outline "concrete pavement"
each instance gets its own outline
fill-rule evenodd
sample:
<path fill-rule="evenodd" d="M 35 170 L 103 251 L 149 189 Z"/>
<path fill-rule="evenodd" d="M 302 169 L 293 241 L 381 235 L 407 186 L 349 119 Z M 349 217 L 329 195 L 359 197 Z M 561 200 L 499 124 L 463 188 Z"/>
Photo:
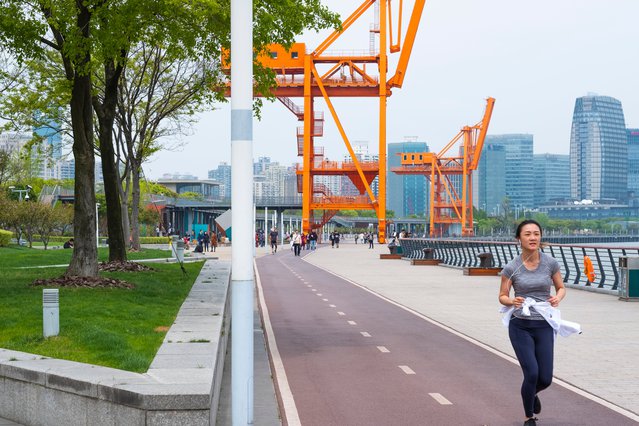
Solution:
<path fill-rule="evenodd" d="M 500 353 L 514 361 L 515 357 L 506 330 L 501 323 L 498 308 L 499 277 L 464 276 L 461 270 L 442 266 L 411 266 L 410 262 L 401 260 L 379 260 L 379 254 L 389 252 L 385 246 L 377 245 L 373 251 L 361 245 L 341 244 L 339 249 L 323 248 L 304 257 L 303 260 L 329 271 L 375 293 L 459 334 Z M 617 411 L 624 411 L 639 423 L 639 326 L 639 303 L 619 301 L 617 297 L 568 288 L 567 296 L 560 306 L 563 318 L 581 323 L 584 334 L 557 340 L 555 356 L 555 377 L 573 390 L 582 393 Z"/>

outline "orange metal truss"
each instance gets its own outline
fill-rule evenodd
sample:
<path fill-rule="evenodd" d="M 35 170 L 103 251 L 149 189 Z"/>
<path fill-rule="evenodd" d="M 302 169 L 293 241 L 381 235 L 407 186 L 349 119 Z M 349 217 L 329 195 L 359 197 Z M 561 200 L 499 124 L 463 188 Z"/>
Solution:
<path fill-rule="evenodd" d="M 466 126 L 438 153 L 427 152 L 401 153 L 401 167 L 392 167 L 391 171 L 400 174 L 418 174 L 425 175 L 430 181 L 430 237 L 442 236 L 451 224 L 461 223 L 462 236 L 473 236 L 472 172 L 477 169 L 494 105 L 494 98 L 488 98 L 483 118 L 480 122 L 473 126 Z M 445 156 L 450 149 L 460 143 L 457 156 Z"/>
<path fill-rule="evenodd" d="M 340 209 L 374 210 L 378 218 L 379 241 L 384 243 L 386 223 L 386 105 L 393 88 L 400 88 L 403 82 L 423 9 L 426 0 L 415 0 L 402 45 L 402 0 L 365 0 L 342 24 L 342 29 L 331 34 L 312 52 L 307 52 L 305 43 L 294 43 L 289 49 L 279 45 L 272 45 L 268 52 L 258 58 L 262 64 L 276 71 L 277 85 L 274 95 L 305 124 L 297 130 L 298 155 L 303 156 L 303 163 L 297 170 L 299 186 L 303 195 L 302 215 L 304 232 L 323 225 Z M 345 130 L 331 101 L 331 97 L 378 97 L 379 107 L 379 162 L 362 162 L 356 156 Z M 371 50 L 357 54 L 333 53 L 327 50 L 346 31 L 373 5 L 380 22 L 371 26 Z M 319 97 L 324 99 L 352 160 L 342 163 L 325 161 L 323 148 L 315 145 L 315 138 L 323 135 L 324 114 L 314 109 L 314 100 Z M 317 182 L 315 176 L 339 175 L 348 176 L 362 195 L 352 197 L 331 195 L 327 188 Z M 393 75 L 389 77 L 388 62 L 389 51 L 400 55 Z M 374 194 L 370 184 L 378 177 L 378 194 Z M 304 98 L 303 107 L 297 106 L 290 98 Z M 379 37 L 379 49 L 374 49 L 374 37 Z M 314 218 L 314 212 L 321 213 L 321 217 Z"/>

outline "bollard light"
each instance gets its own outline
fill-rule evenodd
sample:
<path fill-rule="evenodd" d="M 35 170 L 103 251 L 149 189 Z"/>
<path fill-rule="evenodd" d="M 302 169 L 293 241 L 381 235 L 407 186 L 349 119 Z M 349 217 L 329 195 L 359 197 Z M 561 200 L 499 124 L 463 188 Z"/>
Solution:
<path fill-rule="evenodd" d="M 57 336 L 59 333 L 59 289 L 43 289 L 43 333 L 44 337 Z"/>
<path fill-rule="evenodd" d="M 175 255 L 178 262 L 183 263 L 184 261 L 184 255 L 185 245 L 184 241 L 180 239 L 177 242 Z"/>

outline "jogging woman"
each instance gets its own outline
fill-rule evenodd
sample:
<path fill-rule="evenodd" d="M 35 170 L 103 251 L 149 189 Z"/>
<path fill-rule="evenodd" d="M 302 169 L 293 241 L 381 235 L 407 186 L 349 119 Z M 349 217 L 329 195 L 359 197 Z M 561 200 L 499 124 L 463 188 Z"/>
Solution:
<path fill-rule="evenodd" d="M 521 246 L 521 254 L 514 259 L 503 269 L 499 297 L 499 301 L 502 305 L 515 308 L 509 323 L 509 337 L 523 372 L 524 378 L 521 388 L 521 393 L 525 415 L 525 426 L 536 426 L 537 418 L 533 415 L 541 413 L 541 403 L 537 394 L 551 385 L 553 373 L 553 354 L 555 331 L 540 313 L 535 310 L 534 302 L 547 302 L 553 307 L 557 307 L 566 294 L 558 262 L 552 257 L 541 252 L 540 247 L 542 232 L 541 224 L 533 220 L 523 220 L 517 228 L 516 237 Z M 554 285 L 556 295 L 551 295 L 551 289 Z M 511 286 L 514 290 L 514 297 L 511 297 Z"/>

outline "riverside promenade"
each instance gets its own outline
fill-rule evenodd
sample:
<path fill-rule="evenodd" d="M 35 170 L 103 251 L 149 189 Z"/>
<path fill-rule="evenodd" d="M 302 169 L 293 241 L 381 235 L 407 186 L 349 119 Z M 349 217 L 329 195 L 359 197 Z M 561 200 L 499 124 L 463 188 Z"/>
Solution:
<path fill-rule="evenodd" d="M 308 255 L 303 251 L 303 260 L 328 271 L 424 317 L 427 321 L 435 323 L 515 362 L 515 357 L 505 328 L 500 321 L 498 300 L 499 277 L 464 276 L 461 270 L 443 266 L 413 266 L 405 260 L 380 260 L 379 254 L 388 252 L 387 246 L 377 245 L 373 251 L 362 245 L 343 243 L 339 249 L 324 248 Z M 639 322 L 639 303 L 621 301 L 615 296 L 568 288 L 567 295 L 561 305 L 562 318 L 580 323 L 584 333 L 566 338 L 558 337 L 555 350 L 555 383 L 594 400 L 639 422 Z M 518 383 L 508 383 L 514 390 L 518 390 Z"/>
<path fill-rule="evenodd" d="M 402 260 L 380 260 L 379 254 L 389 252 L 385 245 L 377 245 L 372 251 L 365 245 L 356 245 L 347 240 L 337 250 L 325 245 L 315 252 L 302 251 L 301 258 L 294 258 L 286 247 L 275 255 L 258 259 L 258 272 L 264 281 L 271 281 L 270 290 L 265 288 L 270 311 L 295 310 L 287 303 L 290 293 L 305 288 L 308 280 L 317 290 L 309 288 L 305 291 L 323 292 L 322 297 L 337 305 L 337 311 L 348 302 L 344 298 L 348 288 L 329 285 L 325 276 L 321 276 L 303 265 L 313 265 L 349 282 L 351 286 L 373 294 L 389 305 L 399 307 L 424 322 L 423 328 L 433 325 L 476 346 L 482 351 L 517 364 L 505 327 L 501 323 L 497 298 L 500 277 L 464 276 L 462 270 L 443 266 L 411 266 L 410 262 Z M 560 306 L 563 318 L 581 323 L 584 334 L 557 339 L 553 391 L 547 394 L 546 416 L 555 414 L 555 420 L 547 419 L 543 424 L 639 424 L 639 340 L 639 303 L 623 302 L 615 296 L 568 288 L 567 296 Z M 307 312 L 301 316 L 299 324 L 286 323 L 287 329 L 278 337 L 276 323 L 274 341 L 286 345 L 288 336 L 298 328 L 307 327 L 308 333 L 322 333 L 333 324 L 329 317 L 324 317 L 321 309 L 314 311 L 312 305 L 303 305 Z M 306 352 L 309 359 L 329 346 L 316 346 L 303 332 L 293 339 L 294 346 L 305 348 L 296 357 Z M 521 374 L 517 366 L 514 373 L 503 377 L 503 385 L 517 406 Z M 304 405 L 305 391 L 318 392 L 316 396 L 322 395 L 319 389 L 303 388 L 296 383 L 284 360 L 284 365 L 292 389 L 290 399 Z M 583 418 L 592 408 L 600 405 L 599 418 Z M 291 273 L 302 285 L 288 286 L 286 282 Z M 312 322 L 303 322 L 305 317 L 322 322 L 321 327 L 313 328 Z M 490 375 L 502 377 L 503 370 L 501 366 Z M 465 424 L 449 418 L 447 424 Z M 351 341 L 342 341 L 347 346 L 360 345 Z M 494 411 L 498 409 L 503 402 L 493 404 Z M 398 424 L 414 424 L 396 419 Z M 303 299 L 297 299 L 300 306 L 305 303 Z M 476 392 L 489 395 L 489 390 Z M 547 399 L 554 394 L 560 399 Z M 296 293 L 296 297 L 306 297 L 301 293 Z M 304 270 L 316 275 L 309 277 Z M 322 386 L 327 391 L 328 382 Z M 311 424 L 302 419 L 301 424 Z M 290 368 L 299 368 L 299 363 Z M 332 424 L 341 424 L 336 419 Z M 572 395 L 569 399 L 561 396 Z M 421 358 L 429 357 L 424 353 Z"/>

